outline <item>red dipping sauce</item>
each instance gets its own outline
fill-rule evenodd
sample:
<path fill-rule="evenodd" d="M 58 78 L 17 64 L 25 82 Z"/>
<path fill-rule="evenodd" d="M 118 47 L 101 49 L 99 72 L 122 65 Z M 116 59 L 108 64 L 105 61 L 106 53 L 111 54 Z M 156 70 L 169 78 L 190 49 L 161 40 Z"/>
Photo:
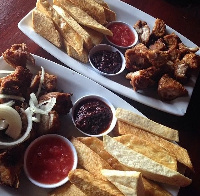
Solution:
<path fill-rule="evenodd" d="M 113 22 L 115 23 L 111 23 L 107 28 L 112 31 L 113 35 L 114 36 L 107 36 L 107 39 L 114 44 L 118 46 L 125 47 L 127 47 L 133 44 L 135 40 L 135 36 L 134 34 L 128 25 L 125 24 L 120 22 Z"/>
<path fill-rule="evenodd" d="M 40 183 L 47 184 L 54 184 L 59 182 L 68 176 L 69 171 L 73 168 L 74 162 L 74 157 L 73 152 L 70 146 L 66 143 L 62 137 L 57 137 L 52 136 L 48 137 L 42 137 L 34 143 L 31 146 L 29 151 L 28 152 L 26 160 L 26 168 L 31 178 L 36 181 Z"/>

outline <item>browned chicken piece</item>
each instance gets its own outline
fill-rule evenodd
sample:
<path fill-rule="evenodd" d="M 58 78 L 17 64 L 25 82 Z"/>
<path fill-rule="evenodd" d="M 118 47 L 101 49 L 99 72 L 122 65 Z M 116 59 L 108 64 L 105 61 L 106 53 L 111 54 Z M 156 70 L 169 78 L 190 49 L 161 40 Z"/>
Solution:
<path fill-rule="evenodd" d="M 41 91 L 40 95 L 45 94 L 49 92 L 56 91 L 57 89 L 57 77 L 54 75 L 50 75 L 52 74 L 45 73 L 44 76 L 44 80 L 43 82 Z M 30 87 L 29 91 L 31 92 L 35 92 L 36 93 L 38 89 L 40 82 L 41 75 L 41 71 L 40 70 L 39 74 L 35 75 L 35 76 L 32 81 Z"/>
<path fill-rule="evenodd" d="M 175 67 L 174 71 L 174 75 L 176 80 L 183 84 L 184 84 L 188 81 L 189 77 L 189 68 L 188 64 L 184 63 L 186 62 L 180 61 L 178 60 L 175 64 L 174 69 Z"/>
<path fill-rule="evenodd" d="M 166 48 L 165 44 L 162 38 L 159 38 L 159 39 L 154 42 L 154 43 L 149 46 L 150 51 L 151 50 L 160 51 L 167 49 Z"/>
<path fill-rule="evenodd" d="M 148 56 L 149 61 L 152 65 L 157 67 L 161 67 L 166 64 L 167 64 L 167 63 L 169 60 L 169 52 L 167 51 L 161 51 L 149 50 L 148 53 L 147 58 Z"/>
<path fill-rule="evenodd" d="M 19 187 L 19 176 L 23 167 L 23 157 L 25 150 L 25 145 L 21 144 L 21 145 L 16 146 L 13 148 L 5 151 L 0 154 L 0 184 L 6 185 L 17 188 Z"/>
<path fill-rule="evenodd" d="M 60 130 L 61 124 L 60 119 L 58 113 L 54 110 L 51 111 L 47 114 L 49 115 L 41 115 L 39 126 L 37 132 L 38 135 L 40 136 L 40 135 L 56 133 Z"/>
<path fill-rule="evenodd" d="M 180 52 L 182 57 L 186 54 L 189 53 L 196 53 L 199 49 L 199 47 L 189 47 L 185 46 L 182 42 L 178 44 L 178 48 Z"/>
<path fill-rule="evenodd" d="M 179 50 L 180 49 L 174 48 L 170 48 L 168 51 L 168 60 L 173 61 L 171 62 L 175 62 L 175 61 L 180 59 L 181 58 L 181 54 Z"/>
<path fill-rule="evenodd" d="M 181 41 L 179 37 L 174 33 L 170 33 L 172 34 L 165 35 L 163 38 L 165 42 L 167 47 L 168 47 L 168 49 L 174 48 L 178 48 L 178 45 Z"/>
<path fill-rule="evenodd" d="M 33 56 L 29 53 L 27 47 L 25 46 L 27 45 L 23 43 L 21 44 L 16 44 L 12 45 L 10 49 L 8 49 L 2 54 L 5 61 L 14 68 L 18 67 L 16 66 L 21 66 L 25 68 L 27 65 L 31 65 L 31 66 L 35 65 L 35 60 Z"/>
<path fill-rule="evenodd" d="M 159 81 L 158 86 L 158 94 L 161 100 L 166 101 L 170 101 L 176 99 L 176 98 L 188 95 L 188 91 L 186 90 L 182 84 L 170 77 L 166 74 L 164 74 Z"/>
<path fill-rule="evenodd" d="M 152 33 L 153 37 L 157 37 L 158 38 L 163 37 L 166 33 L 166 25 L 164 21 L 160 19 L 157 18 L 155 21 L 154 28 L 153 26 Z"/>
<path fill-rule="evenodd" d="M 150 36 L 150 29 L 146 22 L 144 21 L 138 20 L 133 27 L 134 27 L 137 33 L 138 33 L 138 37 L 139 41 L 140 42 L 146 45 L 148 43 Z"/>
<path fill-rule="evenodd" d="M 50 93 L 43 95 L 39 98 L 39 102 L 42 102 L 50 99 L 51 98 L 56 98 L 56 103 L 53 109 L 54 110 L 60 115 L 64 115 L 68 114 L 73 105 L 71 99 L 72 94 L 66 93 L 54 92 L 50 92 Z"/>
<path fill-rule="evenodd" d="M 11 74 L 1 79 L 0 93 L 3 94 L 12 95 L 21 96 L 26 98 L 27 94 L 27 90 L 29 87 L 31 82 L 32 76 L 32 74 L 29 69 L 27 69 L 21 66 L 17 66 L 14 72 Z"/>
<path fill-rule="evenodd" d="M 130 49 L 126 50 L 125 54 L 126 64 L 126 68 L 130 71 L 136 71 L 150 67 L 151 65 L 147 57 L 148 49 L 144 44 L 140 43 L 134 47 Z"/>
<path fill-rule="evenodd" d="M 200 65 L 200 56 L 199 56 L 194 53 L 189 53 L 185 55 L 182 60 L 187 64 L 188 64 L 188 66 L 192 69 L 197 69 Z"/>
<path fill-rule="evenodd" d="M 130 83 L 135 91 L 147 89 L 149 87 L 151 87 L 155 85 L 158 80 L 159 72 L 160 74 L 160 69 L 153 66 L 146 69 L 142 70 L 140 70 L 135 72 L 131 72 L 126 75 L 126 78 L 131 80 Z"/>

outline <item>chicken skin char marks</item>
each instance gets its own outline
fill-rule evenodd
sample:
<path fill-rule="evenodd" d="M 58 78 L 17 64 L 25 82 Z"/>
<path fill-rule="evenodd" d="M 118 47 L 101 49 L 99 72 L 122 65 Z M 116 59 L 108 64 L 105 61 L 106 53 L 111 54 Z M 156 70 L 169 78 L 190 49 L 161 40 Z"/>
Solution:
<path fill-rule="evenodd" d="M 200 48 L 196 47 L 191 48 L 184 45 L 179 37 L 175 33 L 167 34 L 166 25 L 163 20 L 157 18 L 151 32 L 147 29 L 150 29 L 147 22 L 139 20 L 135 23 L 134 27 L 138 34 L 139 38 L 139 43 L 132 48 L 125 50 L 126 70 L 129 72 L 125 78 L 130 79 L 130 83 L 135 91 L 141 90 L 146 91 L 144 90 L 152 86 L 157 87 L 157 91 L 158 97 L 162 100 L 166 101 L 170 101 L 180 97 L 188 95 L 187 91 L 183 85 L 187 83 L 193 71 L 199 69 L 200 65 L 200 57 L 196 53 Z M 159 81 L 165 73 L 173 82 L 168 87 L 163 84 L 159 85 Z M 157 67 L 156 74 L 157 77 L 153 78 L 145 73 L 149 73 L 149 70 L 155 70 Z M 173 84 L 176 86 L 175 89 L 180 88 L 179 90 L 176 90 L 176 96 L 169 96 L 172 89 Z M 170 91 L 167 93 L 161 93 L 163 87 L 165 92 Z M 184 93 L 181 93 L 183 89 Z"/>

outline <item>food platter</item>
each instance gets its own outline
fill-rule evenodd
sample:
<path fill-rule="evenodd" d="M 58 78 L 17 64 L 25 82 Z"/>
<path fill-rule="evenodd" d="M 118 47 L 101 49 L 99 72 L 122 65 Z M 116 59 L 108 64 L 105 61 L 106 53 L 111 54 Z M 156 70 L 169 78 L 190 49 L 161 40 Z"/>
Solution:
<path fill-rule="evenodd" d="M 141 113 L 125 101 L 113 93 L 102 86 L 98 84 L 92 80 L 87 78 L 72 70 L 48 60 L 35 55 L 33 55 L 36 61 L 36 66 L 32 72 L 40 70 L 40 67 L 43 66 L 46 72 L 55 74 L 58 78 L 58 88 L 63 90 L 65 92 L 69 92 L 73 93 L 72 100 L 73 103 L 79 98 L 85 95 L 92 94 L 103 96 L 107 99 L 113 104 L 115 108 L 120 107 L 134 112 L 140 115 L 143 115 Z M 21 195 L 19 196 L 32 195 L 43 196 L 47 194 L 51 189 L 47 189 L 39 188 L 32 184 L 23 173 L 20 179 L 20 188 L 17 190 L 4 186 L 0 186 L 0 191 L 1 195 L 8 196 L 16 196 Z M 63 120 L 62 124 L 62 128 L 59 133 L 60 134 L 66 137 L 73 135 L 74 136 L 83 136 L 75 128 L 72 122 L 71 118 L 71 114 L 68 114 Z M 173 196 L 177 196 L 179 187 L 167 186 L 166 189 L 171 192 Z M 10 68 L 1 56 L 0 61 L 0 69 L 8 69 Z M 86 87 L 90 86 L 90 88 Z"/>
<path fill-rule="evenodd" d="M 185 87 L 188 92 L 188 96 L 184 97 L 178 98 L 170 102 L 164 102 L 158 99 L 157 94 L 150 92 L 142 93 L 135 92 L 130 85 L 129 80 L 125 79 L 125 75 L 123 72 L 119 75 L 114 77 L 104 76 L 97 73 L 93 70 L 90 64 L 84 64 L 75 60 L 49 42 L 39 35 L 35 33 L 32 27 L 32 11 L 30 11 L 18 24 L 19 29 L 42 48 L 65 64 L 67 66 L 106 87 L 107 88 L 124 96 L 149 106 L 165 112 L 180 116 L 182 116 L 186 113 L 189 103 L 196 81 L 197 77 L 197 73 L 192 77 Z M 126 22 L 131 25 L 135 24 L 138 19 L 146 21 L 152 30 L 155 20 L 155 18 L 119 0 L 111 1 L 113 0 L 105 0 L 113 11 L 115 11 L 117 16 L 117 20 Z M 175 32 L 180 38 L 185 45 L 189 47 L 197 46 L 182 35 L 171 28 L 167 25 L 167 32 L 170 33 Z M 200 54 L 199 50 L 197 54 Z"/>

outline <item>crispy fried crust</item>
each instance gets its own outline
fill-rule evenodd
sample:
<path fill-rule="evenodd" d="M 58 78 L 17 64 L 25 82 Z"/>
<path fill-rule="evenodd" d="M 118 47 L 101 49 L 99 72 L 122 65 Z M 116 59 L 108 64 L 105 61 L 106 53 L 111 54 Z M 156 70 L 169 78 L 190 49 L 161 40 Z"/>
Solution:
<path fill-rule="evenodd" d="M 112 36 L 112 32 L 108 29 L 99 23 L 85 12 L 77 6 L 68 1 L 62 0 L 56 1 L 58 1 L 60 6 L 61 6 L 65 9 L 66 9 L 69 14 L 80 24 L 86 26 L 95 30 L 106 35 L 108 35 Z"/>
<path fill-rule="evenodd" d="M 116 117 L 120 120 L 129 123 L 129 124 L 139 128 L 141 128 L 149 132 L 159 136 L 168 140 L 177 141 L 178 143 L 179 139 L 178 131 L 165 126 L 155 122 L 147 118 L 134 113 L 123 109 L 121 108 L 117 108 L 116 113 Z"/>
<path fill-rule="evenodd" d="M 173 170 L 177 171 L 177 162 L 174 156 L 171 155 L 163 148 L 150 142 L 147 140 L 141 139 L 140 137 L 132 135 L 133 134 L 127 134 L 129 135 L 124 135 L 116 137 L 114 138 L 118 141 L 128 147 L 138 152 L 163 165 Z"/>
<path fill-rule="evenodd" d="M 123 195 L 113 184 L 108 181 L 101 180 L 97 178 L 95 178 L 92 174 L 85 170 L 81 169 L 77 169 L 69 172 L 69 178 L 70 182 L 74 184 L 83 192 L 88 196 L 117 196 L 123 196 Z"/>
<path fill-rule="evenodd" d="M 62 43 L 61 39 L 62 39 L 60 34 L 56 29 L 54 24 L 51 18 L 47 16 L 41 12 L 37 10 L 33 10 L 32 14 L 33 28 L 35 31 L 37 33 L 42 36 L 46 39 L 52 43 L 56 46 L 60 48 L 62 47 Z"/>
<path fill-rule="evenodd" d="M 63 185 L 62 186 L 57 188 L 53 190 L 49 193 L 49 196 L 86 196 L 82 191 L 73 184 L 72 185 L 69 181 Z"/>
<path fill-rule="evenodd" d="M 153 143 L 162 147 L 167 151 L 174 156 L 175 156 L 178 161 L 186 166 L 192 170 L 193 170 L 193 167 L 189 156 L 187 150 L 183 148 L 178 145 L 168 141 L 162 138 L 147 132 L 141 129 L 124 122 L 120 121 L 118 121 L 118 133 L 121 135 L 128 134 L 132 134 L 142 138 L 149 141 L 149 142 Z"/>
<path fill-rule="evenodd" d="M 121 163 L 135 170 L 136 171 L 142 172 L 143 176 L 144 176 L 149 179 L 159 182 L 182 187 L 187 186 L 193 181 L 176 171 L 170 169 L 164 166 L 133 150 L 125 146 L 119 142 L 107 135 L 104 135 L 103 138 L 104 148 Z"/>
<path fill-rule="evenodd" d="M 78 161 L 81 166 L 90 172 L 95 176 L 103 180 L 107 180 L 101 173 L 101 169 L 112 169 L 112 168 L 108 163 L 92 150 L 83 143 L 78 140 L 79 139 L 74 138 L 73 137 L 71 141 L 72 143 L 76 149 L 78 157 Z"/>

